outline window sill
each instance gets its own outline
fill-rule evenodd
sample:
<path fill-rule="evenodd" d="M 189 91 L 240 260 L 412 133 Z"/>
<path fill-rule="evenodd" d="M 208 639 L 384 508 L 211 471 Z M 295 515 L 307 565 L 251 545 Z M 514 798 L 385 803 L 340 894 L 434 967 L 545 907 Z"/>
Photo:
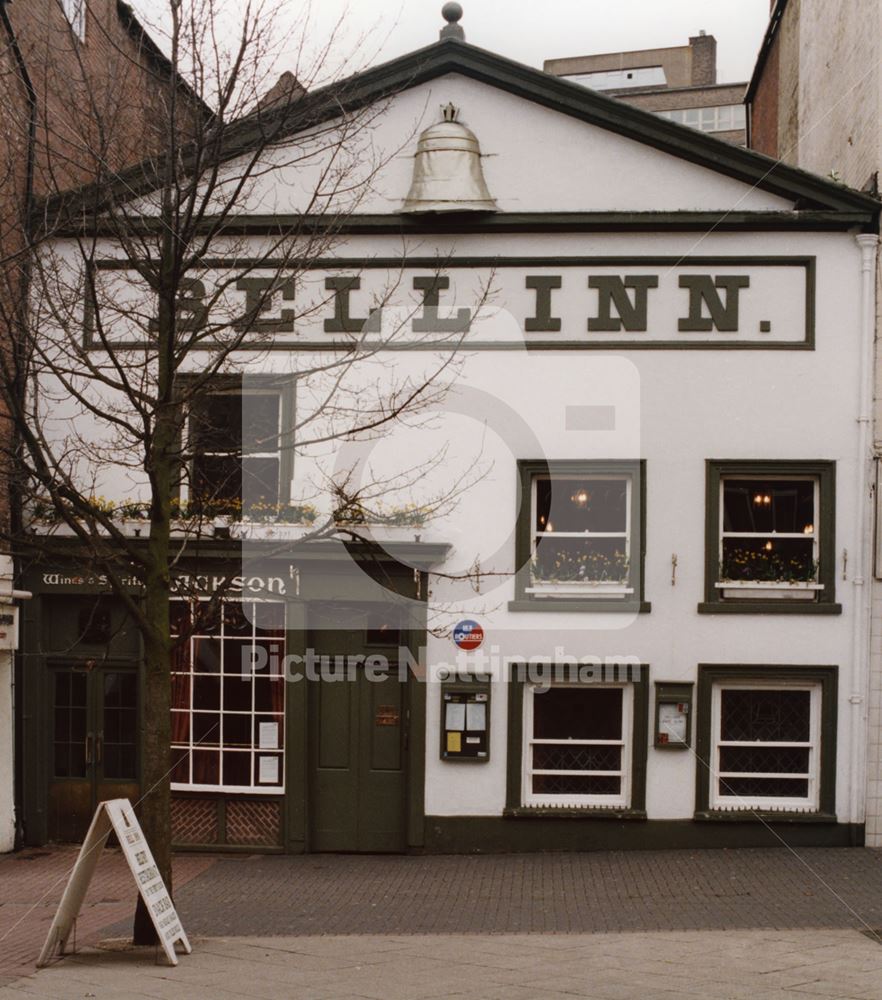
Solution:
<path fill-rule="evenodd" d="M 597 819 L 612 820 L 645 821 L 647 817 L 646 811 L 624 807 L 620 808 L 611 808 L 599 806 L 553 808 L 547 807 L 520 806 L 505 808 L 502 817 L 512 819 Z"/>
<path fill-rule="evenodd" d="M 285 789 L 278 786 L 214 786 L 202 784 L 195 784 L 171 783 L 170 790 L 175 793 L 221 796 L 284 796 Z"/>
<path fill-rule="evenodd" d="M 559 597 L 538 598 L 522 597 L 508 602 L 508 610 L 515 612 L 569 612 L 647 613 L 651 613 L 651 603 L 646 601 L 636 602 L 632 600 L 618 601 L 603 598 L 589 599 L 569 598 L 561 596 Z"/>
<path fill-rule="evenodd" d="M 525 588 L 525 594 L 542 597 L 571 596 L 579 596 L 585 599 L 600 598 L 611 600 L 619 600 L 624 596 L 634 595 L 634 589 L 625 585 L 610 585 L 599 583 L 584 583 L 582 584 L 550 584 L 534 586 Z"/>
<path fill-rule="evenodd" d="M 819 593 L 825 589 L 823 584 L 805 582 L 791 584 L 779 583 L 737 581 L 715 582 L 714 587 L 719 591 L 724 599 L 744 600 L 807 601 L 814 602 Z"/>
<path fill-rule="evenodd" d="M 717 810 L 710 809 L 694 812 L 693 820 L 701 822 L 768 822 L 798 824 L 834 824 L 838 822 L 836 814 L 821 812 L 792 812 L 784 810 L 771 811 L 753 810 Z"/>
<path fill-rule="evenodd" d="M 842 613 L 842 606 L 838 603 L 812 603 L 800 601 L 758 600 L 733 600 L 729 601 L 712 601 L 699 603 L 697 609 L 699 614 L 781 614 L 820 615 L 838 615 Z"/>

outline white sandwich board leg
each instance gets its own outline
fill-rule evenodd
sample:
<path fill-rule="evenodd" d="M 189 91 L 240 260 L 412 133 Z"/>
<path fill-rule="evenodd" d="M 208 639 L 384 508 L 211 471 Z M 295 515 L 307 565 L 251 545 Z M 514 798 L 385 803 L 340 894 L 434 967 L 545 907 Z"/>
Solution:
<path fill-rule="evenodd" d="M 116 834 L 123 853 L 154 926 L 160 943 L 170 963 L 177 966 L 176 943 L 180 942 L 188 955 L 192 950 L 132 806 L 128 799 L 113 799 L 99 804 L 71 874 L 62 899 L 37 963 L 39 968 L 48 964 L 57 949 L 63 955 L 67 940 L 81 907 L 100 854 L 112 829 Z"/>
<path fill-rule="evenodd" d="M 101 803 L 97 809 L 79 853 L 37 963 L 41 968 L 50 962 L 57 948 L 59 954 L 64 954 L 67 942 L 85 897 L 91 878 L 112 828 L 111 821 Z"/>

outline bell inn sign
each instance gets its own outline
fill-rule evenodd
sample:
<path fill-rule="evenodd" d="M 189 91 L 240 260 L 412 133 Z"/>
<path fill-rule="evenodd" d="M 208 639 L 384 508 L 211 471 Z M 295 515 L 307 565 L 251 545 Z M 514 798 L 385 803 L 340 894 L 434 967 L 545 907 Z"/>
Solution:
<path fill-rule="evenodd" d="M 242 346 L 247 349 L 327 349 L 352 343 L 353 337 L 379 338 L 384 346 L 437 349 L 446 335 L 472 349 L 527 345 L 533 348 L 684 347 L 813 348 L 814 257 L 658 257 L 459 257 L 454 260 L 420 258 L 319 261 L 299 272 L 273 261 L 213 260 L 191 282 L 179 305 L 181 321 L 194 330 L 216 324 L 219 328 L 247 334 Z M 132 302 L 133 273 L 122 263 L 107 260 L 98 265 L 97 293 L 106 301 Z M 127 320 L 124 307 L 114 328 L 114 347 L 134 346 L 144 334 Z M 87 311 L 86 332 L 90 347 L 103 347 L 95 338 Z"/>

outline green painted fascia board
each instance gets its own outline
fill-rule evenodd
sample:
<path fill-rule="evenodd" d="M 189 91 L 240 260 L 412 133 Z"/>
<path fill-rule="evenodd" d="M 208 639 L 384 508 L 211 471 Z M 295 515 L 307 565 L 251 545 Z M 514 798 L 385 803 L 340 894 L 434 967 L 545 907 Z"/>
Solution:
<path fill-rule="evenodd" d="M 526 233 L 696 231 L 803 231 L 826 232 L 858 228 L 875 229 L 875 213 L 867 209 L 850 211 L 822 209 L 801 211 L 698 212 L 693 211 L 537 212 L 483 214 L 457 213 L 435 217 L 399 213 L 379 214 L 354 214 L 345 218 L 321 214 L 239 215 L 224 221 L 219 231 L 226 236 L 284 236 L 331 231 L 339 235 L 389 235 Z M 126 223 L 131 235 L 153 235 L 162 228 L 161 220 L 148 216 L 131 217 Z M 97 235 L 113 236 L 116 228 L 99 220 L 90 230 Z M 60 237 L 75 236 L 82 232 L 82 225 L 61 226 L 54 234 Z M 207 215 L 198 229 L 206 232 L 219 228 L 221 219 Z"/>

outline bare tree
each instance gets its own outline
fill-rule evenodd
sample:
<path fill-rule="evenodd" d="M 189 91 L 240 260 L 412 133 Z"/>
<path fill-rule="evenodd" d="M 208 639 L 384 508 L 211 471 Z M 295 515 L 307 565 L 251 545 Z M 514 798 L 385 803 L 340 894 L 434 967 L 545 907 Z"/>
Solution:
<path fill-rule="evenodd" d="M 69 550 L 72 543 L 122 604 L 141 636 L 146 671 L 141 820 L 163 876 L 170 883 L 170 603 L 183 557 L 214 519 L 243 501 L 242 476 L 255 482 L 245 490 L 244 504 L 285 513 L 266 475 L 242 459 L 243 441 L 230 440 L 223 395 L 269 357 L 289 359 L 276 376 L 297 381 L 298 409 L 281 431 L 261 429 L 259 416 L 246 417 L 242 432 L 282 453 L 379 436 L 395 423 L 428 421 L 454 378 L 468 321 L 419 325 L 410 321 L 420 307 L 392 309 L 401 279 L 392 270 L 366 321 L 351 319 L 346 305 L 353 278 L 327 280 L 319 295 L 301 296 L 322 262 L 334 256 L 344 225 L 367 196 L 391 154 L 373 149 L 372 137 L 385 105 L 360 101 L 356 83 L 325 81 L 334 54 L 330 46 L 307 48 L 302 24 L 285 22 L 286 4 L 264 0 L 224 6 L 216 0 L 169 0 L 161 24 L 172 73 L 157 74 L 141 111 L 155 133 L 157 152 L 132 169 L 116 170 L 116 136 L 130 125 L 117 104 L 91 90 L 86 72 L 66 101 L 61 81 L 55 99 L 67 108 L 66 127 L 76 138 L 75 159 L 91 169 L 90 183 L 68 191 L 69 165 L 51 154 L 43 159 L 45 193 L 31 239 L 28 317 L 5 305 L 2 319 L 14 349 L 1 357 L 4 400 L 14 427 L 18 501 L 42 530 L 25 527 L 14 539 L 24 558 Z M 390 497 L 408 496 L 443 453 L 405 462 L 393 480 L 338 467 L 317 487 L 332 497 L 324 515 L 310 524 L 297 544 L 330 537 L 359 538 L 362 522 L 391 519 Z M 255 241 L 236 223 L 268 177 L 284 177 L 297 196 L 297 210 L 280 215 L 276 204 L 262 210 L 281 220 Z M 291 331 L 330 311 L 336 350 L 298 353 Z M 449 506 L 470 481 L 464 473 L 441 493 L 420 499 L 430 513 Z M 390 353 L 403 347 L 418 348 L 409 367 L 390 363 Z M 140 909 L 135 940 L 148 940 L 153 929 Z M 216 475 L 206 476 L 197 459 L 211 452 Z M 137 533 L 125 528 L 120 515 L 142 523 Z M 288 71 L 270 88 L 281 58 Z"/>

